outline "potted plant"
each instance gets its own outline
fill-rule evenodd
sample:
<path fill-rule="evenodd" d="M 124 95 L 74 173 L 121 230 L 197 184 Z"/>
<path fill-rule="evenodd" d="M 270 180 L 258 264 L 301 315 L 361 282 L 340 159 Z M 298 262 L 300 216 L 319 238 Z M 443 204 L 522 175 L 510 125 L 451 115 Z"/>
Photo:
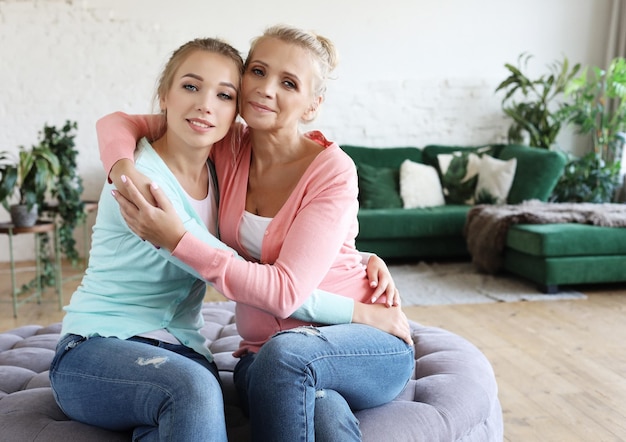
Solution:
<path fill-rule="evenodd" d="M 531 146 L 549 149 L 555 144 L 555 140 L 561 129 L 565 116 L 560 114 L 556 101 L 564 92 L 567 84 L 580 71 L 580 64 L 576 64 L 570 69 L 567 57 L 549 66 L 550 72 L 532 80 L 524 72 L 532 55 L 522 53 L 518 58 L 518 65 L 504 64 L 510 74 L 496 89 L 496 92 L 502 91 L 506 92 L 502 102 L 502 109 L 513 121 L 508 130 L 508 139 L 509 143 L 526 144 Z"/>
<path fill-rule="evenodd" d="M 44 146 L 33 146 L 29 151 L 20 145 L 17 161 L 12 161 L 10 152 L 4 151 L 0 153 L 0 201 L 5 208 L 10 211 L 13 224 L 20 227 L 28 227 L 35 224 L 38 216 L 38 209 L 44 201 L 45 195 L 53 183 L 55 177 L 59 172 L 59 161 L 55 154 L 48 148 Z M 18 194 L 16 204 L 11 204 L 14 194 Z"/>
<path fill-rule="evenodd" d="M 591 135 L 591 152 L 581 158 L 573 158 L 566 168 L 564 175 L 558 185 L 555 194 L 559 199 L 569 193 L 561 187 L 577 183 L 580 191 L 584 189 L 580 187 L 582 183 L 589 191 L 577 196 L 576 200 L 599 202 L 612 201 L 620 174 L 620 161 L 625 139 L 622 133 L 626 128 L 626 59 L 619 57 L 612 60 L 606 70 L 595 67 L 584 69 L 579 76 L 570 80 L 565 91 L 565 96 L 572 99 L 563 105 L 560 114 L 566 121 L 577 126 L 578 133 Z M 602 189 L 601 195 L 591 189 Z M 572 201 L 572 199 L 560 200 L 561 201 Z"/>
<path fill-rule="evenodd" d="M 48 190 L 49 198 L 45 198 L 47 192 L 39 192 L 35 199 L 39 214 L 49 215 L 57 224 L 60 251 L 68 258 L 73 266 L 77 265 L 79 258 L 73 232 L 78 223 L 84 221 L 86 216 L 84 203 L 82 199 L 83 188 L 82 181 L 77 172 L 77 161 L 78 152 L 75 146 L 77 123 L 68 120 L 60 127 L 45 125 L 39 133 L 38 143 L 33 147 L 31 152 L 40 153 L 45 152 L 55 163 L 49 183 Z M 50 239 L 47 234 L 40 234 L 39 248 L 38 253 L 42 268 L 39 282 L 34 279 L 24 286 L 23 291 L 38 283 L 42 286 L 54 286 L 56 273 L 50 258 L 51 252 Z M 0 171 L 0 200 L 4 203 L 10 196 L 19 176 L 18 169 L 14 162 L 9 161 L 10 157 L 7 152 L 1 152 L 0 157 Z M 29 200 L 33 199 L 31 194 Z"/>

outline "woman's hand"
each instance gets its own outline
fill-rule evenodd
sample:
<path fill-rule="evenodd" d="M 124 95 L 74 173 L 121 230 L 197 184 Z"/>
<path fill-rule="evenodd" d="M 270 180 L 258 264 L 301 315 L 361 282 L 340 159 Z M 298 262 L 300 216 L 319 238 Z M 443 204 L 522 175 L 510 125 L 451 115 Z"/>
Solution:
<path fill-rule="evenodd" d="M 382 295 L 386 295 L 386 300 L 385 304 L 389 307 L 396 306 L 400 306 L 401 301 L 400 296 L 393 279 L 385 262 L 379 257 L 373 254 L 368 260 L 366 270 L 370 285 L 374 290 L 372 295 L 371 302 L 375 303 L 378 298 Z"/>
<path fill-rule="evenodd" d="M 109 176 L 112 182 L 124 197 L 129 198 L 127 191 L 121 176 L 124 176 L 131 179 L 135 186 L 140 192 L 148 203 L 156 207 L 156 201 L 151 193 L 150 188 L 152 181 L 150 178 L 137 171 L 133 162 L 128 159 L 121 159 L 115 163 L 111 169 Z"/>
<path fill-rule="evenodd" d="M 387 307 L 382 304 L 366 304 L 355 302 L 352 322 L 369 325 L 391 334 L 403 340 L 409 345 L 413 345 L 408 320 L 406 316 L 399 306 Z"/>
<path fill-rule="evenodd" d="M 141 238 L 150 242 L 157 247 L 162 247 L 170 251 L 174 249 L 186 231 L 184 226 L 176 211 L 167 197 L 154 182 L 149 187 L 152 196 L 156 203 L 156 207 L 150 204 L 139 191 L 130 178 L 123 175 L 120 178 L 125 196 L 121 192 L 116 190 L 112 191 L 113 195 L 120 206 L 121 213 L 131 230 Z"/>

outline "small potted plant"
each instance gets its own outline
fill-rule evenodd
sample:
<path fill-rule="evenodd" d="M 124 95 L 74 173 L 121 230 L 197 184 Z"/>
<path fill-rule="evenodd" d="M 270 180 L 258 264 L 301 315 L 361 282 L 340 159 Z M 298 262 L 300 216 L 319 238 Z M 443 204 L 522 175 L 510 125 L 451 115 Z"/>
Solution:
<path fill-rule="evenodd" d="M 45 195 L 50 188 L 60 168 L 58 158 L 50 149 L 43 146 L 34 146 L 29 150 L 20 145 L 17 161 L 12 160 L 11 152 L 5 151 L 0 152 L 0 203 L 10 212 L 12 223 L 18 227 L 30 227 L 36 223 L 38 216 L 38 209 L 44 201 Z M 13 197 L 17 193 L 17 202 L 12 204 Z"/>

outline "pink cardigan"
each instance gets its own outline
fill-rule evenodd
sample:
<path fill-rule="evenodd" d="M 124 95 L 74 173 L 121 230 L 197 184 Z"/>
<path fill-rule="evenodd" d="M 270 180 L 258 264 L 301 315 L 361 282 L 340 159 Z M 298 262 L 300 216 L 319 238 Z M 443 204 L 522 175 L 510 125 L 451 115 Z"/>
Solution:
<path fill-rule="evenodd" d="M 372 292 L 359 254 L 355 247 L 355 239 L 358 232 L 358 184 L 355 165 L 336 143 L 328 142 L 319 131 L 306 134 L 325 148 L 311 164 L 284 205 L 268 227 L 263 241 L 261 263 L 248 262 L 236 258 L 229 252 L 212 248 L 189 233 L 185 234 L 172 254 L 194 268 L 228 298 L 237 301 L 237 325 L 243 340 L 236 356 L 249 351 L 256 351 L 276 332 L 302 325 L 302 321 L 288 317 L 316 287 L 364 302 L 368 301 Z M 248 128 L 236 124 L 224 140 L 214 145 L 211 154 L 216 166 L 220 191 L 220 207 L 219 222 L 221 239 L 247 259 L 251 259 L 239 242 L 238 229 L 244 212 L 251 151 Z M 98 121 L 102 160 L 108 171 L 119 158 L 133 158 L 128 146 L 134 146 L 137 138 L 148 133 L 152 123 L 144 117 L 124 117 L 124 129 L 120 131 L 120 119 Z M 257 304 L 261 297 L 272 307 L 273 314 L 246 304 Z"/>

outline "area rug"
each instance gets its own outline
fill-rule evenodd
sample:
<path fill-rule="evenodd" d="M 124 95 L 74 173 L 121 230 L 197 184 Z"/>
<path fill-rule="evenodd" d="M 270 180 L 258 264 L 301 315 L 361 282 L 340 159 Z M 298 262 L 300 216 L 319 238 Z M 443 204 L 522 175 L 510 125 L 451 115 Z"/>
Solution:
<path fill-rule="evenodd" d="M 556 294 L 543 294 L 533 282 L 505 273 L 494 275 L 480 273 L 476 270 L 471 262 L 453 263 L 430 263 L 420 262 L 416 264 L 390 264 L 389 268 L 399 290 L 403 306 L 421 305 L 466 304 L 502 302 L 541 301 L 572 300 L 586 299 L 586 295 L 579 292 L 568 290 L 561 291 Z"/>

